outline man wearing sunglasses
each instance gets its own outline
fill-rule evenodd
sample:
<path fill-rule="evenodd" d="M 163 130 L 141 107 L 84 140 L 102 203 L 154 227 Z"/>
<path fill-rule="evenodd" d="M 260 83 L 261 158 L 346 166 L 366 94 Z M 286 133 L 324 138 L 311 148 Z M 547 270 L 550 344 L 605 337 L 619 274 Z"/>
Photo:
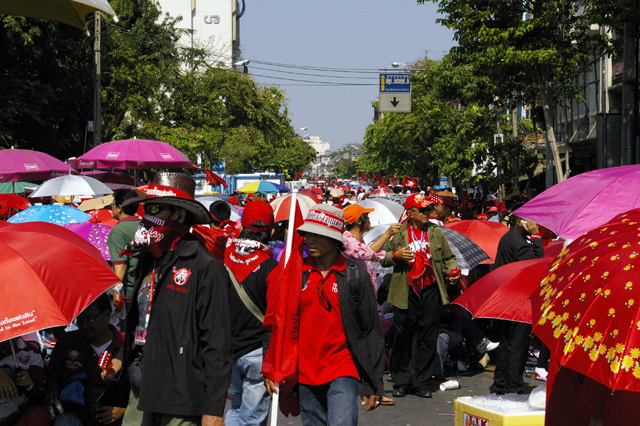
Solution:
<path fill-rule="evenodd" d="M 411 391 L 419 397 L 432 398 L 431 380 L 435 370 L 436 352 L 441 306 L 449 302 L 446 289 L 445 277 L 455 280 L 459 278 L 456 259 L 439 226 L 429 221 L 429 206 L 437 201 L 422 194 L 413 194 L 405 200 L 406 225 L 385 244 L 386 256 L 380 265 L 394 268 L 389 288 L 388 301 L 393 307 L 395 336 L 390 361 L 390 367 L 394 390 L 392 396 L 403 397 Z M 415 334 L 418 342 L 417 358 L 412 369 L 412 345 Z"/>
<path fill-rule="evenodd" d="M 222 425 L 227 390 L 231 380 L 231 365 L 232 361 L 228 294 L 229 276 L 222 263 L 212 255 L 201 241 L 189 232 L 193 224 L 211 224 L 212 218 L 207 208 L 194 199 L 195 181 L 190 177 L 180 173 L 158 172 L 147 189 L 146 198 L 129 200 L 143 202 L 145 214 L 136 232 L 135 238 L 124 249 L 125 254 L 141 253 L 132 308 L 127 318 L 127 339 L 135 348 L 126 360 L 131 366 L 128 370 L 132 385 L 132 392 L 122 425 L 178 424 L 183 425 Z"/>

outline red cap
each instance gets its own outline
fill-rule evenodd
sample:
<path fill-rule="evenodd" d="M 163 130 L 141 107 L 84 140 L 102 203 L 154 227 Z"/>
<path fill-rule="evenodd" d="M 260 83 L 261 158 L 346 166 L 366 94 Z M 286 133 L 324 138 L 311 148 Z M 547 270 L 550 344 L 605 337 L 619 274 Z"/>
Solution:
<path fill-rule="evenodd" d="M 412 195 L 406 198 L 404 205 L 406 211 L 414 207 L 419 208 L 425 208 L 430 204 L 424 194 L 417 193 Z"/>
<path fill-rule="evenodd" d="M 498 204 L 498 208 L 499 210 L 504 212 L 505 211 L 506 211 L 505 203 L 503 202 L 499 203 Z"/>
<path fill-rule="evenodd" d="M 242 215 L 241 223 L 243 227 L 258 232 L 266 232 L 272 229 L 274 221 L 274 217 L 273 210 L 270 204 L 264 201 L 257 200 L 250 203 L 246 206 Z M 257 221 L 263 221 L 267 226 L 265 227 L 257 227 L 250 225 Z"/>
<path fill-rule="evenodd" d="M 230 197 L 229 202 L 230 204 L 237 205 L 239 200 L 237 199 L 239 198 L 234 197 Z"/>
<path fill-rule="evenodd" d="M 498 211 L 498 207 L 494 206 L 492 207 L 490 207 L 488 211 L 489 212 L 496 212 Z"/>

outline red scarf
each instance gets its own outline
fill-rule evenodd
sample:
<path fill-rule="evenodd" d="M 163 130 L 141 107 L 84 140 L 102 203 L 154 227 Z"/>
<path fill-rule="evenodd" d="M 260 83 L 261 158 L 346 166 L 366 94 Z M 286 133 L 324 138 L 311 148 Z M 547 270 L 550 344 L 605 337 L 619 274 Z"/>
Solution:
<path fill-rule="evenodd" d="M 201 225 L 195 225 L 193 228 L 193 233 L 200 237 L 207 248 L 216 258 L 223 262 L 224 262 L 224 256 L 228 239 L 232 237 L 237 237 L 239 233 L 235 228 L 228 226 L 223 229 L 216 229 Z"/>
<path fill-rule="evenodd" d="M 263 244 L 257 241 L 245 239 L 231 238 L 228 241 L 224 256 L 224 262 L 234 275 L 237 281 L 241 283 L 253 272 L 257 270 L 262 262 L 272 257 L 271 250 Z"/>
<path fill-rule="evenodd" d="M 413 229 L 408 224 L 408 234 L 409 246 L 415 241 L 419 241 L 426 245 L 426 252 L 423 250 L 419 250 L 415 251 L 415 256 L 414 261 L 410 263 L 411 268 L 408 272 L 408 284 L 418 296 L 423 288 L 436 282 L 436 276 L 430 259 L 428 255 L 430 255 L 430 249 L 427 232 L 426 230 L 422 231 L 422 238 L 418 240 Z"/>

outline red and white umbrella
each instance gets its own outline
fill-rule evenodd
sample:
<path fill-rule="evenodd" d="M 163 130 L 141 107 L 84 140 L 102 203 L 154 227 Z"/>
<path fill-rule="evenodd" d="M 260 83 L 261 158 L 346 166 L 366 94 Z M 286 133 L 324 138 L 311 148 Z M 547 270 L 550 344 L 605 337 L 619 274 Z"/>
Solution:
<path fill-rule="evenodd" d="M 393 194 L 393 190 L 386 188 L 379 188 L 373 191 L 372 191 L 368 198 L 372 198 L 381 197 L 386 197 Z"/>
<path fill-rule="evenodd" d="M 283 197 L 279 197 L 270 202 L 274 211 L 275 222 L 289 219 L 291 204 L 291 194 Z M 301 210 L 302 216 L 305 219 L 311 207 L 319 203 L 314 199 L 305 195 L 297 194 L 297 203 Z"/>

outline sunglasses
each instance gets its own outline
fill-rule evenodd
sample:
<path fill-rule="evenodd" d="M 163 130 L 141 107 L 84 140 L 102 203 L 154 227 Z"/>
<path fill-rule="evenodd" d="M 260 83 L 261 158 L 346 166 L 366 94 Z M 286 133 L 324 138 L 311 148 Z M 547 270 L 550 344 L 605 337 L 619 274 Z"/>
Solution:
<path fill-rule="evenodd" d="M 316 288 L 316 293 L 319 299 L 321 306 L 325 309 L 330 312 L 332 308 L 327 295 L 324 291 L 323 286 L 323 281 L 319 281 Z"/>
<path fill-rule="evenodd" d="M 426 208 L 416 208 L 414 211 L 414 212 L 418 212 L 422 214 L 428 213 L 427 212 L 431 209 L 428 207 L 424 207 Z"/>
<path fill-rule="evenodd" d="M 168 210 L 173 211 L 174 207 L 169 205 L 155 204 L 147 204 L 149 205 L 144 205 L 144 210 L 145 214 L 156 215 L 164 211 Z"/>

